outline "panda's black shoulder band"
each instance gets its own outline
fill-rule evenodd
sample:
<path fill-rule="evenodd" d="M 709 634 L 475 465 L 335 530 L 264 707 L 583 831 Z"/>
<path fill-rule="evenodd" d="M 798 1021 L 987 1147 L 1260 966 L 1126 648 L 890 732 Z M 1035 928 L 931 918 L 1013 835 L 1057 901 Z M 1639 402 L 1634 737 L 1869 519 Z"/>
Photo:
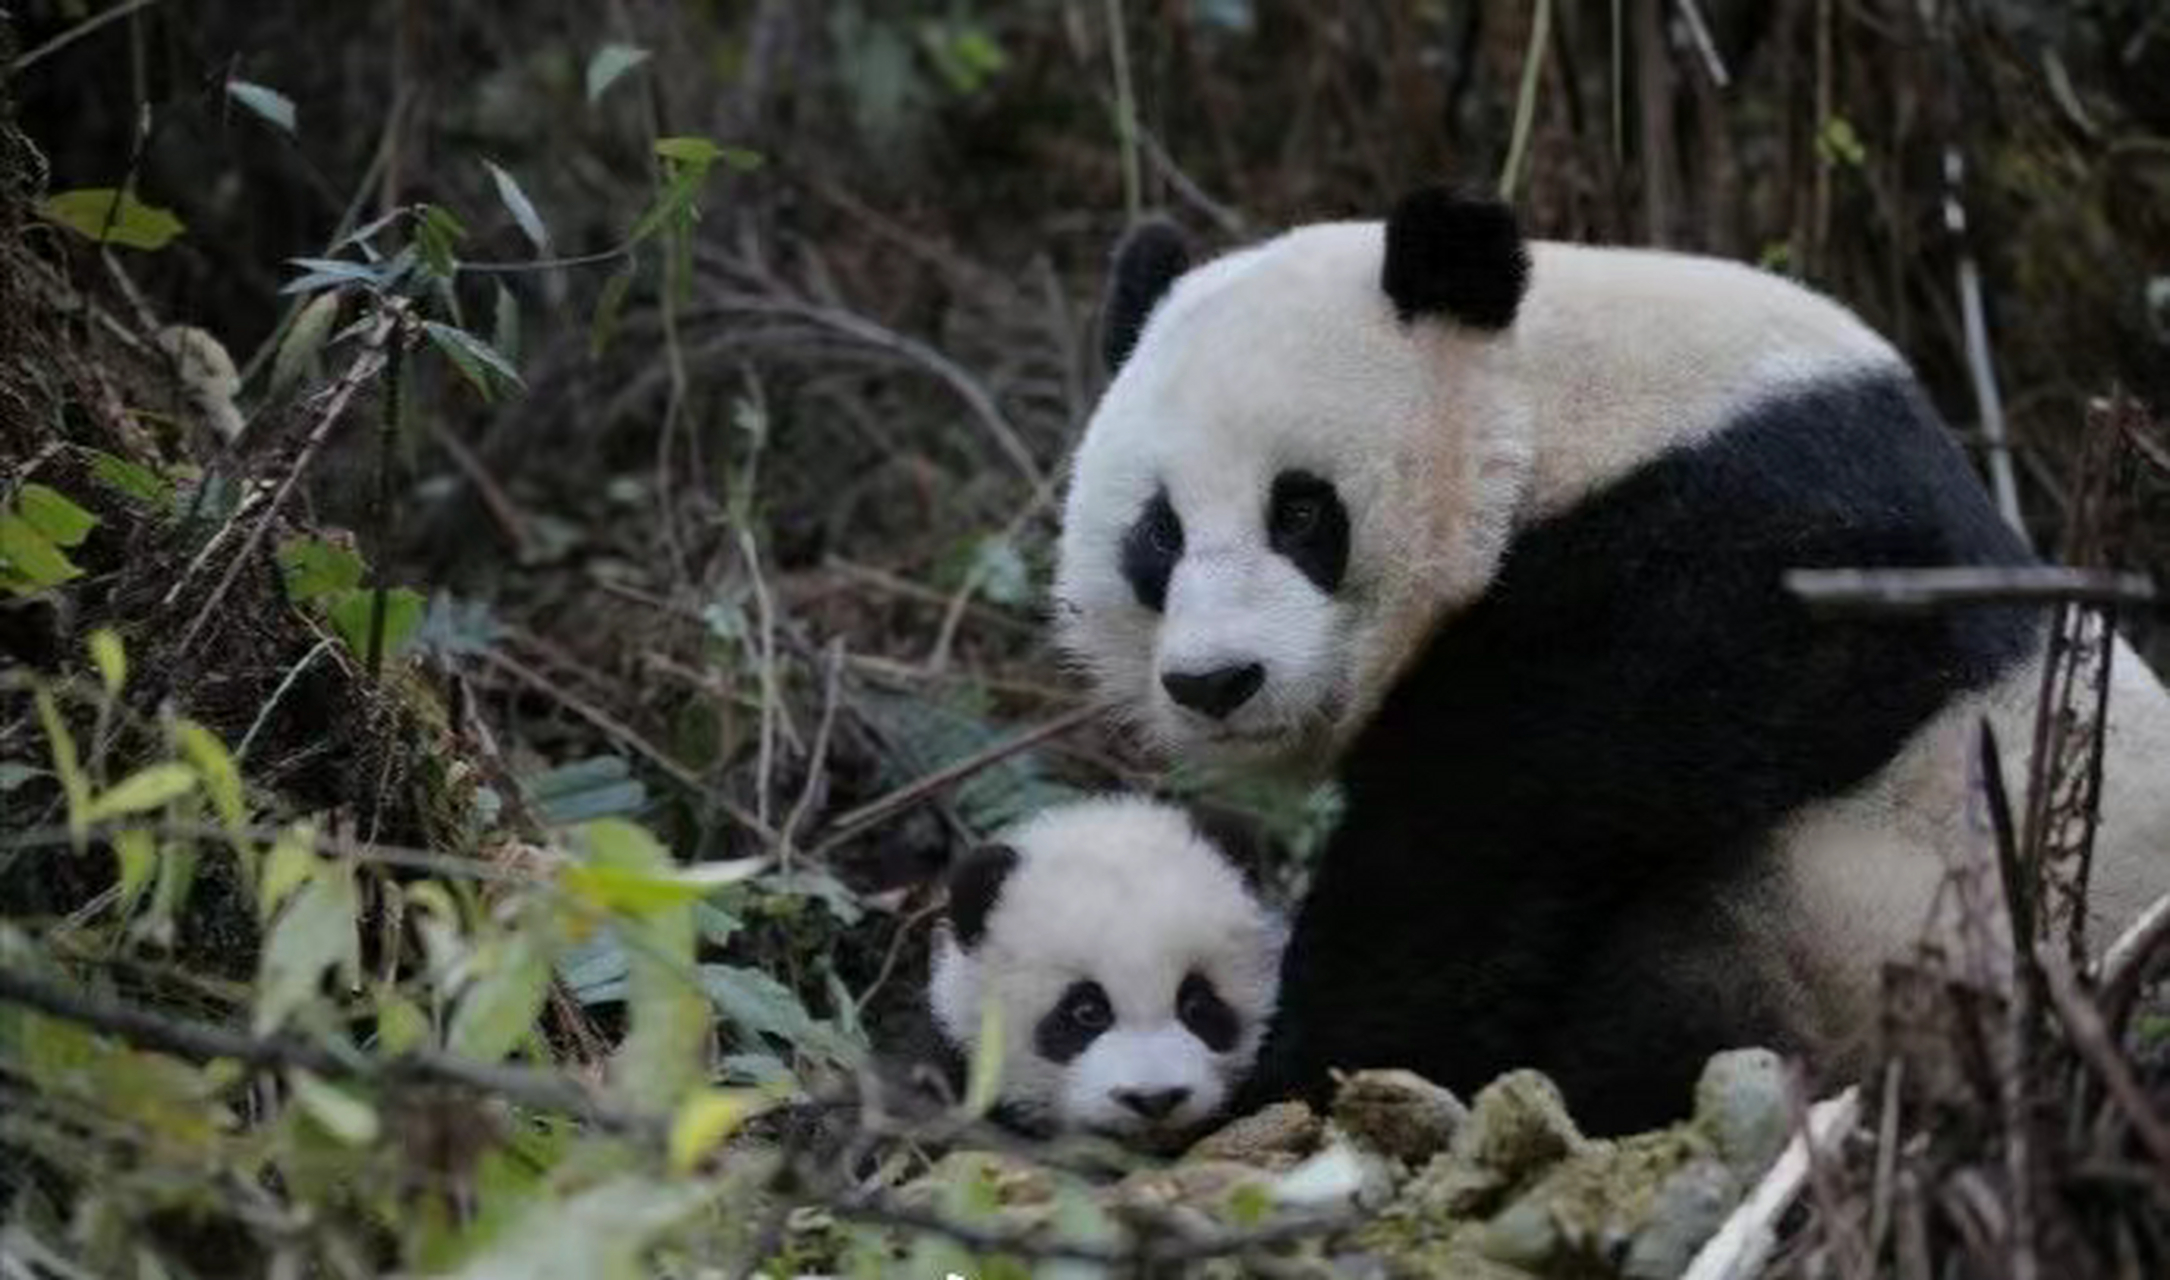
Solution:
<path fill-rule="evenodd" d="M 1003 844 L 991 844 L 973 850 L 957 863 L 948 877 L 948 917 L 956 939 L 967 950 L 975 949 L 984 937 L 988 919 L 1006 880 L 1019 863 L 1020 856 L 1014 848 Z"/>
<path fill-rule="evenodd" d="M 1114 254 L 1110 283 L 1103 310 L 1103 356 L 1109 373 L 1119 369 L 1135 346 L 1151 312 L 1176 279 L 1188 269 L 1190 262 L 1189 246 L 1181 231 L 1170 221 L 1155 218 L 1139 223 L 1122 238 Z"/>
<path fill-rule="evenodd" d="M 1431 186 L 1412 192 L 1401 200 L 1387 221 L 1382 285 L 1404 323 L 1421 316 L 1443 316 L 1478 329 L 1501 330 L 1512 324 L 1528 282 L 1530 260 L 1511 207 L 1498 200 Z"/>

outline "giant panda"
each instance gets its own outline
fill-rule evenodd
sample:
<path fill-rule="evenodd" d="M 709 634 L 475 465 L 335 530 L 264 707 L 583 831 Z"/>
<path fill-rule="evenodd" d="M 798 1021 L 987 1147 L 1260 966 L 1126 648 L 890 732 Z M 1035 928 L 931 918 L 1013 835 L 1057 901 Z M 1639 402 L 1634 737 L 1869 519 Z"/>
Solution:
<path fill-rule="evenodd" d="M 1107 305 L 1105 350 L 1114 373 L 1071 461 L 1054 592 L 1060 644 L 1146 735 L 1174 756 L 1336 776 L 1346 808 L 1293 923 L 1276 1018 L 1246 1101 L 1323 1092 L 1334 1069 L 1403 1066 L 1465 1091 L 1514 1066 L 1546 1070 L 1594 1131 L 1637 1130 L 1684 1111 L 1696 1069 L 1715 1050 L 1757 1042 L 1797 1053 L 1826 1073 L 1860 1067 L 1882 965 L 1920 938 L 1949 861 L 1970 851 L 1968 753 L 1982 715 L 1999 728 L 2018 795 L 2046 628 L 2038 612 L 1997 606 L 1908 619 L 1813 617 L 1781 584 L 1788 568 L 2027 564 L 2031 553 L 2001 520 L 1898 353 L 1842 306 L 1784 279 L 1732 262 L 1661 252 L 1525 241 L 1504 204 L 1427 188 L 1378 221 L 1307 225 L 1195 267 L 1164 224 L 1146 224 L 1119 248 Z M 2090 911 L 2097 942 L 2170 885 L 2170 701 L 2120 642 Z"/>
<path fill-rule="evenodd" d="M 988 1006 L 996 1008 L 999 1120 L 1025 1133 L 1094 1132 L 1149 1150 L 1174 1147 L 1222 1112 L 1251 1067 L 1275 1002 L 1277 967 L 1287 923 L 1245 879 L 1225 824 L 1207 824 L 1182 807 L 1138 796 L 1101 796 L 1051 807 L 1011 826 L 960 860 L 949 876 L 947 912 L 937 928 L 927 1001 L 956 1087 L 978 1047 Z"/>

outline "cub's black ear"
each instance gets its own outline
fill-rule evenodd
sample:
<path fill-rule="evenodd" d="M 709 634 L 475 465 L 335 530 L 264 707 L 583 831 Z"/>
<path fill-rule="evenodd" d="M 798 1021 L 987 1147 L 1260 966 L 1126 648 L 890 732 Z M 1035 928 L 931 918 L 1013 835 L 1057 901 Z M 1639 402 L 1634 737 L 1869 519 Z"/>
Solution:
<path fill-rule="evenodd" d="M 1530 260 L 1511 207 L 1500 201 L 1435 187 L 1416 190 L 1403 198 L 1387 221 L 1382 285 L 1403 322 L 1425 315 L 1442 315 L 1479 329 L 1502 330 L 1512 323 L 1527 284 Z"/>
<path fill-rule="evenodd" d="M 948 916 L 957 941 L 967 951 L 975 949 L 984 937 L 988 918 L 999 897 L 1003 885 L 1021 859 L 1016 850 L 1008 845 L 992 844 L 971 851 L 953 867 L 948 878 Z"/>
<path fill-rule="evenodd" d="M 1102 328 L 1103 355 L 1108 373 L 1117 371 L 1131 353 L 1152 310 L 1173 283 L 1190 265 L 1188 245 L 1180 230 L 1170 221 L 1154 219 L 1140 223 L 1125 235 L 1114 253 L 1109 288 L 1103 305 Z"/>

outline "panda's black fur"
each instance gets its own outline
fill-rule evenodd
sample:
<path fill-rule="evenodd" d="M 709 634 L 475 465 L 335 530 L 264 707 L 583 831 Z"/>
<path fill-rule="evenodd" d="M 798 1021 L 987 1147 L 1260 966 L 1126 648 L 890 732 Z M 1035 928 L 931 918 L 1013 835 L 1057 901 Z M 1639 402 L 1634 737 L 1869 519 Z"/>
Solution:
<path fill-rule="evenodd" d="M 1518 535 L 1490 592 L 1442 628 L 1355 742 L 1341 769 L 1347 816 L 1323 855 L 1284 959 L 1282 1004 L 1253 1094 L 1318 1090 L 1333 1063 L 1395 1060 L 1453 1088 L 1472 1089 L 1513 1064 L 1546 1069 L 1597 1132 L 1648 1127 L 1686 1107 L 1685 1086 L 1712 1052 L 1755 1041 L 1793 1048 L 1775 1011 L 1736 1005 L 1719 972 L 1682 984 L 1639 964 L 1657 937 L 1675 953 L 1729 925 L 1682 910 L 1728 879 L 1753 894 L 1754 848 L 1786 816 L 1865 781 L 1953 697 L 1988 685 L 2031 651 L 2036 629 L 2029 610 L 1975 609 L 1901 620 L 1813 616 L 1781 586 L 1788 568 L 2026 564 L 2030 554 L 1984 499 L 1959 452 L 1914 386 L 1895 379 L 1870 379 L 1772 400 L 1706 441 L 1660 457 L 1588 502 Z"/>
<path fill-rule="evenodd" d="M 2031 554 L 1997 514 L 1921 391 L 1902 369 L 1789 385 L 1697 441 L 1667 450 L 1563 511 L 1517 531 L 1489 590 L 1435 633 L 1340 759 L 1347 815 L 1322 856 L 1284 959 L 1280 1010 L 1241 1106 L 1292 1094 L 1320 1097 L 1335 1066 L 1402 1065 L 1457 1090 L 1473 1090 L 1504 1069 L 1532 1065 L 1552 1075 L 1593 1132 L 1618 1132 L 1658 1124 L 1686 1110 L 1689 1084 L 1710 1052 L 1758 1041 L 1792 1049 L 1790 1019 L 1727 980 L 1741 922 L 1723 904 L 1755 900 L 1773 870 L 1755 853 L 1788 816 L 1867 781 L 1958 696 L 1990 686 L 2033 652 L 2040 620 L 2027 610 L 1975 609 L 1906 620 L 1815 618 L 1781 586 L 1791 568 L 2028 564 Z M 1505 207 L 1428 192 L 1405 203 L 1387 225 L 1382 286 L 1405 324 L 1441 318 L 1487 331 L 1511 325 L 1530 264 Z M 1108 329 L 1111 354 L 1127 353 L 1171 279 L 1166 241 L 1155 231 L 1141 254 L 1119 254 Z"/>

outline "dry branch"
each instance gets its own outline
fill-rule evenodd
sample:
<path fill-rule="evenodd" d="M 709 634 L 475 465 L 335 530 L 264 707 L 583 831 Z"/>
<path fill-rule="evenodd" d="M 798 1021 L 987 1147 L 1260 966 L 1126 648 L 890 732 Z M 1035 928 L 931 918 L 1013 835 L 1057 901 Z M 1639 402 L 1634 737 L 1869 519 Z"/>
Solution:
<path fill-rule="evenodd" d="M 419 1049 L 381 1062 L 349 1051 L 344 1053 L 287 1035 L 258 1038 L 213 1025 L 176 1018 L 81 993 L 15 969 L 0 969 L 0 1000 L 119 1037 L 136 1046 L 197 1061 L 227 1058 L 258 1069 L 299 1068 L 329 1077 L 387 1083 L 450 1083 L 537 1110 L 575 1116 L 615 1132 L 660 1134 L 658 1121 L 607 1104 L 571 1078 L 554 1073 L 491 1065 Z"/>
<path fill-rule="evenodd" d="M 1682 1280 L 1741 1280 L 1756 1275 L 1774 1245 L 1776 1224 L 1792 1204 L 1809 1175 L 1812 1156 L 1811 1147 L 1827 1149 L 1852 1128 L 1858 1113 L 1858 1090 L 1851 1088 L 1810 1108 L 1803 1132 L 1797 1133 L 1755 1189 L 1704 1246 L 1684 1274 Z"/>
<path fill-rule="evenodd" d="M 2153 581 L 2145 574 L 2059 568 L 1999 568 L 1951 567 L 1893 570 L 1791 570 L 1784 577 L 1786 588 L 1814 608 L 1894 612 L 1931 611 L 1962 605 L 2001 605 L 2068 602 L 2100 605 L 2152 603 L 2158 596 Z"/>

